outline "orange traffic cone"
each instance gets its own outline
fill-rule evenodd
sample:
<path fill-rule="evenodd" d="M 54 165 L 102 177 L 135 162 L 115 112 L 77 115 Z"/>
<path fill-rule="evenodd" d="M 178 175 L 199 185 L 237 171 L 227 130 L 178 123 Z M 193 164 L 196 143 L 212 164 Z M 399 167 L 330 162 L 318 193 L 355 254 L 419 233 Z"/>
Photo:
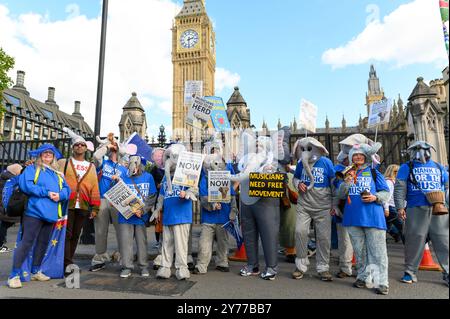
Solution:
<path fill-rule="evenodd" d="M 426 243 L 423 255 L 421 262 L 419 266 L 419 270 L 437 271 L 441 271 L 442 270 L 441 267 L 434 262 L 430 251 L 428 243 Z"/>
<path fill-rule="evenodd" d="M 352 262 L 352 266 L 355 266 L 356 264 L 356 259 L 354 254 L 353 253 Z"/>
<path fill-rule="evenodd" d="M 232 261 L 243 261 L 243 262 L 247 261 L 247 258 L 244 244 L 242 244 L 240 249 L 236 250 L 234 256 L 229 257 L 228 259 Z"/>

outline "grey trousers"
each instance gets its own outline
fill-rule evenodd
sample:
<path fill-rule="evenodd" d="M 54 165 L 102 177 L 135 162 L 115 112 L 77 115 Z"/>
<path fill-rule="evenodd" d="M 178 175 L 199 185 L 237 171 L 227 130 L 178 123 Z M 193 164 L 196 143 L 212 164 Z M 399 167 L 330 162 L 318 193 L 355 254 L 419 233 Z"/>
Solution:
<path fill-rule="evenodd" d="M 121 264 L 123 268 L 134 269 L 133 260 L 134 256 L 133 251 L 133 242 L 135 238 L 137 250 L 137 258 L 138 264 L 141 270 L 148 268 L 147 238 L 146 229 L 145 225 L 119 224 L 119 251 L 121 255 Z"/>
<path fill-rule="evenodd" d="M 309 260 L 307 255 L 308 251 L 307 246 L 309 239 L 308 234 L 311 221 L 312 219 L 314 221 L 314 225 L 316 232 L 316 268 L 317 272 L 329 271 L 330 248 L 331 244 L 331 217 L 329 209 L 317 212 L 307 212 L 302 205 L 300 201 L 297 205 L 296 234 L 296 258 L 295 262 L 297 269 L 303 272 L 307 271 L 309 264 Z"/>
<path fill-rule="evenodd" d="M 337 228 L 338 242 L 339 264 L 340 270 L 348 275 L 352 275 L 352 268 L 353 248 L 351 242 L 350 237 L 346 228 L 346 227 L 342 226 L 342 223 L 336 223 Z"/>
<path fill-rule="evenodd" d="M 420 206 L 422 207 L 407 208 L 406 213 L 406 218 L 404 230 L 405 240 L 405 271 L 416 279 L 416 275 L 423 255 L 427 234 L 429 234 L 438 262 L 447 275 L 449 272 L 449 215 L 436 216 L 432 215 L 432 206 Z"/>
<path fill-rule="evenodd" d="M 96 218 L 94 218 L 95 236 L 95 249 L 96 253 L 91 262 L 92 265 L 101 264 L 106 262 L 110 260 L 110 257 L 107 252 L 107 245 L 108 231 L 111 219 L 115 229 L 116 233 L 116 239 L 119 244 L 118 216 L 118 212 L 104 197 L 101 201 L 100 209 Z"/>
<path fill-rule="evenodd" d="M 216 236 L 216 243 L 217 247 L 216 252 L 216 266 L 228 267 L 228 232 L 223 228 L 221 224 L 207 224 L 205 223 L 200 226 L 202 227 L 201 232 L 199 243 L 199 249 L 196 267 L 200 273 L 207 273 L 207 268 L 210 262 L 212 254 L 214 239 Z"/>
<path fill-rule="evenodd" d="M 188 245 L 189 235 L 191 224 L 177 224 L 179 225 L 163 226 L 163 238 L 161 258 L 161 267 L 159 268 L 156 276 L 160 278 L 169 278 L 171 275 L 171 269 L 173 261 L 173 257 L 175 252 L 175 259 L 176 277 L 180 280 L 190 278 L 190 273 L 187 265 Z"/>
<path fill-rule="evenodd" d="M 260 236 L 262 244 L 266 266 L 266 270 L 276 274 L 278 262 L 277 263 L 278 255 L 277 257 L 279 226 L 280 220 L 279 203 L 279 199 L 261 199 L 250 207 L 241 202 L 241 223 L 249 268 L 259 267 L 258 241 Z"/>

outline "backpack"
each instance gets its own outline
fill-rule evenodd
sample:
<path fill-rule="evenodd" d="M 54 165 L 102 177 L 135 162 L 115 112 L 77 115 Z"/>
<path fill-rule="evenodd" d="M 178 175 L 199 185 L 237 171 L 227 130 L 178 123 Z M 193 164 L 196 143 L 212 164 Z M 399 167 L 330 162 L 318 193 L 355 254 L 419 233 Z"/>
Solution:
<path fill-rule="evenodd" d="M 10 217 L 21 217 L 25 211 L 27 207 L 28 200 L 28 196 L 20 190 L 20 187 L 15 187 L 8 200 L 7 205 L 3 205 L 6 207 L 6 215 Z M 34 184 L 36 184 L 38 180 L 40 172 L 40 168 L 38 168 L 35 173 Z M 18 186 L 18 177 L 16 180 L 16 185 Z M 6 183 L 5 186 L 6 189 Z M 5 198 L 2 199 L 5 200 Z"/>

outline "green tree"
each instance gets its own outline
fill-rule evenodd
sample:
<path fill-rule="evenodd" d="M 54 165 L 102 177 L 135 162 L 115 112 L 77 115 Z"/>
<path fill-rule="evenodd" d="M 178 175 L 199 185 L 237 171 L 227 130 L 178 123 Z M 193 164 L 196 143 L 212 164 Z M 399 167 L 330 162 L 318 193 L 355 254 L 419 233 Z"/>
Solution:
<path fill-rule="evenodd" d="M 2 48 L 0 46 L 0 121 L 2 120 L 4 112 L 6 111 L 1 102 L 2 91 L 7 88 L 13 83 L 11 79 L 7 74 L 7 72 L 13 68 L 15 63 L 15 62 L 14 58 L 6 54 Z"/>

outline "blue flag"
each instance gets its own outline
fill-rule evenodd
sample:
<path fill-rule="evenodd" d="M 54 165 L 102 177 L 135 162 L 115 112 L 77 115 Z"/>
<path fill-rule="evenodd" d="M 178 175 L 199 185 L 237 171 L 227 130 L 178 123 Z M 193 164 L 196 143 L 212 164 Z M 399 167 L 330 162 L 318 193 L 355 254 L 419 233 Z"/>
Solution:
<path fill-rule="evenodd" d="M 137 133 L 138 132 L 134 132 L 128 139 L 126 144 L 128 145 L 132 144 L 136 146 L 136 154 L 132 154 L 134 155 L 138 155 L 144 158 L 148 161 L 151 161 L 152 149 L 153 148 L 149 146 L 146 141 L 141 138 Z"/>
<path fill-rule="evenodd" d="M 243 238 L 240 227 L 239 222 L 237 216 L 236 219 L 233 221 L 231 221 L 231 220 L 224 224 L 222 227 L 230 233 L 235 239 L 237 244 L 237 248 L 240 249 L 243 243 Z"/>
<path fill-rule="evenodd" d="M 219 132 L 222 132 L 226 131 L 231 130 L 231 126 L 228 119 L 225 106 L 221 97 L 211 96 L 205 96 L 205 99 L 213 103 L 214 107 L 212 111 L 211 112 L 211 119 L 215 129 Z"/>
<path fill-rule="evenodd" d="M 60 279 L 64 277 L 64 259 L 65 241 L 67 222 L 67 214 L 54 224 L 51 236 L 40 270 L 47 276 L 53 279 Z M 31 278 L 31 270 L 35 245 L 33 247 L 21 267 L 20 278 L 22 282 L 29 282 Z M 16 246 L 18 246 L 22 239 L 22 224 L 17 237 Z"/>

